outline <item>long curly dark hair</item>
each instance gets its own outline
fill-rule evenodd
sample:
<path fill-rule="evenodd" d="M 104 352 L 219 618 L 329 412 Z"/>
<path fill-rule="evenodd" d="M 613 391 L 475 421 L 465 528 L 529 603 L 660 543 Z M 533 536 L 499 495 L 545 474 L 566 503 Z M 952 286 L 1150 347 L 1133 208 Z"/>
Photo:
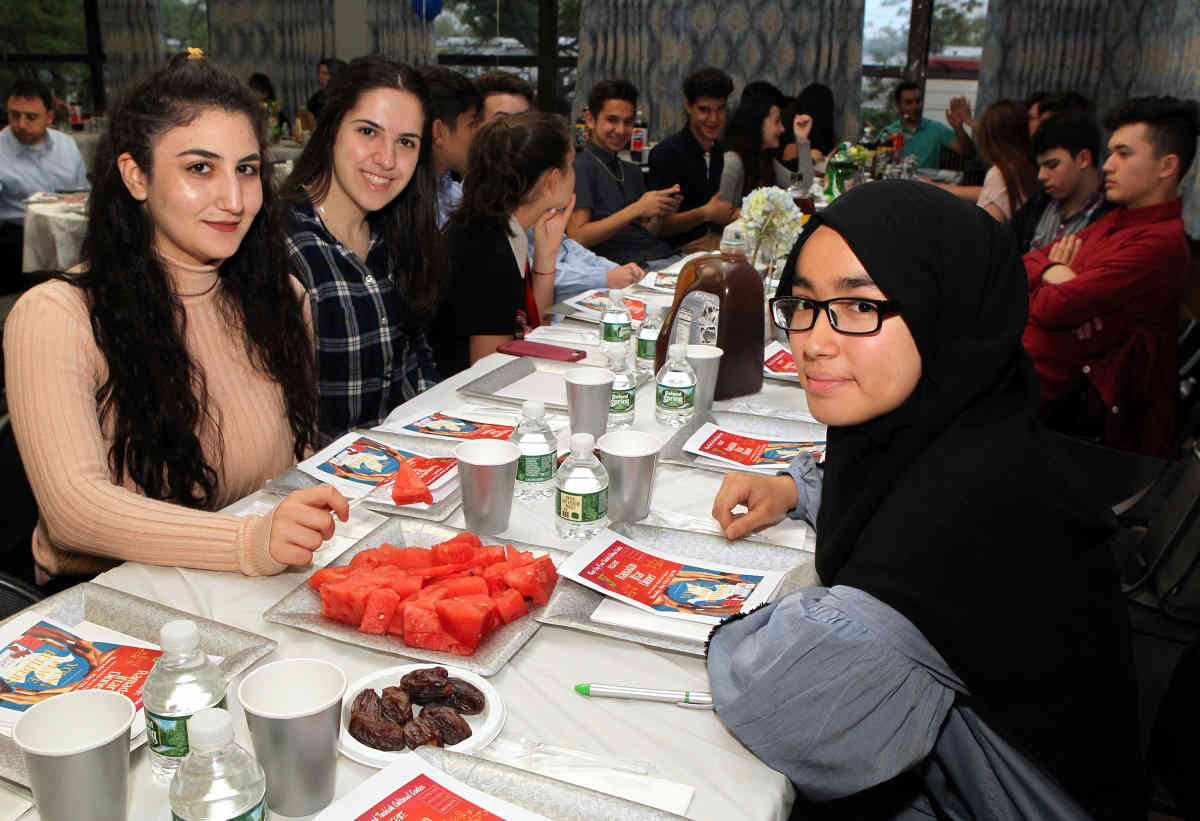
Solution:
<path fill-rule="evenodd" d="M 205 459 L 197 430 L 211 423 L 220 437 L 219 424 L 210 410 L 205 379 L 186 348 L 186 312 L 154 247 L 155 227 L 147 209 L 129 193 L 116 161 L 127 152 L 149 178 L 154 175 L 153 148 L 165 131 L 192 123 L 205 109 L 244 114 L 252 124 L 259 143 L 264 203 L 235 254 L 220 264 L 217 303 L 230 327 L 243 329 L 246 352 L 254 366 L 279 383 L 294 441 L 294 455 L 300 459 L 313 438 L 318 408 L 312 342 L 303 317 L 301 301 L 291 283 L 283 237 L 273 206 L 275 195 L 262 110 L 252 91 L 235 77 L 203 60 L 180 54 L 162 68 L 133 82 L 109 110 L 109 125 L 98 146 L 82 255 L 86 270 L 67 279 L 86 292 L 94 338 L 108 365 L 108 378 L 95 395 L 103 418 L 112 417 L 114 436 L 108 459 L 118 482 L 128 476 L 149 497 L 207 510 L 216 506 L 218 470 Z"/>
<path fill-rule="evenodd" d="M 744 89 L 737 107 L 727 124 L 724 142 L 728 149 L 736 152 L 742 160 L 744 171 L 742 191 L 743 197 L 757 187 L 775 185 L 773 162 L 778 150 L 764 148 L 762 136 L 764 122 L 773 106 L 783 107 L 784 98 L 779 89 L 769 83 L 760 81 L 748 84 Z"/>
<path fill-rule="evenodd" d="M 353 109 L 362 95 L 376 89 L 395 89 L 413 94 L 420 102 L 424 119 L 418 162 L 412 178 L 402 192 L 369 218 L 371 225 L 382 234 L 386 245 L 393 252 L 395 291 L 406 296 L 409 319 L 417 324 L 426 324 L 437 308 L 439 278 L 446 267 L 444 246 L 437 227 L 437 182 L 433 166 L 431 101 L 424 81 L 412 67 L 380 57 L 361 57 L 353 60 L 337 73 L 327 88 L 328 96 L 310 140 L 281 188 L 280 199 L 286 203 L 311 201 L 318 204 L 328 194 L 333 174 L 335 141 L 346 114 Z"/>
<path fill-rule="evenodd" d="M 472 140 L 461 205 L 450 216 L 451 221 L 463 224 L 489 223 L 508 230 L 509 214 L 527 200 L 544 172 L 554 168 L 565 169 L 570 157 L 572 142 L 569 126 L 563 116 L 531 110 L 498 119 L 482 128 Z"/>

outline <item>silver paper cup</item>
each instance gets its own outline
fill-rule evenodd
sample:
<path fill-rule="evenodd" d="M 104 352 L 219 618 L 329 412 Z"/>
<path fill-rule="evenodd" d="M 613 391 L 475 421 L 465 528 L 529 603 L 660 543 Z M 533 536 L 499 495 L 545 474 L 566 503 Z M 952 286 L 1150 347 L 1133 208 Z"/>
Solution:
<path fill-rule="evenodd" d="M 608 433 L 597 442 L 601 460 L 610 478 L 608 501 L 608 515 L 613 522 L 631 522 L 641 520 L 649 514 L 652 488 L 657 460 L 662 444 L 657 437 L 642 432 L 625 430 Z"/>
<path fill-rule="evenodd" d="M 687 344 L 686 358 L 697 375 L 694 405 L 696 419 L 706 420 L 711 410 L 715 388 L 717 382 L 723 350 L 719 347 L 711 345 Z"/>
<path fill-rule="evenodd" d="M 246 675 L 238 688 L 238 699 L 244 711 L 257 759 L 265 771 L 267 806 L 275 813 L 291 817 L 311 815 L 328 805 L 335 796 L 337 753 L 342 702 L 347 683 L 344 673 L 332 663 L 312 658 L 298 658 L 278 661 L 263 666 Z"/>
<path fill-rule="evenodd" d="M 582 367 L 569 370 L 564 375 L 571 433 L 590 433 L 597 439 L 603 436 L 607 429 L 612 387 L 615 376 L 611 370 L 592 367 Z"/>
<path fill-rule="evenodd" d="M 105 690 L 81 690 L 58 695 L 36 704 L 22 714 L 13 729 L 13 739 L 22 751 L 34 798 L 42 821 L 125 821 L 127 814 L 130 729 L 136 710 L 129 698 L 117 692 Z"/>
<path fill-rule="evenodd" d="M 463 510 L 468 530 L 479 535 L 494 536 L 508 529 L 520 449 L 511 442 L 495 440 L 474 440 L 459 444 L 454 450 L 461 485 Z"/>

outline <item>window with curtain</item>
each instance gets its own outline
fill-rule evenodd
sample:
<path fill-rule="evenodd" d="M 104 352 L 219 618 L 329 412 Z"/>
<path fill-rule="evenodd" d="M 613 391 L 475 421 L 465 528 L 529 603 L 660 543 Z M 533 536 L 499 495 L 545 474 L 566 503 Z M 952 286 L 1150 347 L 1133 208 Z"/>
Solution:
<path fill-rule="evenodd" d="M 578 53 L 580 0 L 446 0 L 442 11 L 436 18 L 434 31 L 439 62 L 472 77 L 495 68 L 512 72 L 524 77 L 538 92 L 538 103 L 541 108 L 566 113 L 570 110 L 575 91 L 575 69 Z"/>
<path fill-rule="evenodd" d="M 924 116 L 944 122 L 944 113 L 952 97 L 964 96 L 975 106 L 988 0 L 932 0 L 923 20 L 914 0 L 867 0 L 864 23 L 862 100 L 862 120 L 878 128 L 895 120 L 896 114 L 891 94 L 896 84 L 905 77 L 907 57 L 915 52 L 923 67 L 925 79 Z M 928 38 L 927 52 L 924 47 L 926 34 Z"/>
<path fill-rule="evenodd" d="M 56 125 L 68 128 L 68 106 L 77 105 L 76 114 L 93 110 L 103 103 L 93 81 L 93 71 L 99 72 L 98 43 L 89 47 L 87 5 L 95 13 L 95 0 L 88 3 L 81 0 L 42 0 L 33 4 L 26 0 L 0 0 L 0 95 L 20 78 L 36 78 L 47 85 L 61 105 L 57 105 Z"/>

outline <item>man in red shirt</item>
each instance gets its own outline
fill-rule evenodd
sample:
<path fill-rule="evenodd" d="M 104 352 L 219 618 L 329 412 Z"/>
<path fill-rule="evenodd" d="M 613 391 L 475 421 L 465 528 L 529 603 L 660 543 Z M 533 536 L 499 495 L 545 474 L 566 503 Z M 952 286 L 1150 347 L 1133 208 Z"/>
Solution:
<path fill-rule="evenodd" d="M 1024 256 L 1030 295 L 1030 313 L 1023 341 L 1034 362 L 1041 382 L 1044 411 L 1049 423 L 1066 431 L 1099 437 L 1107 445 L 1163 456 L 1173 436 L 1177 375 L 1178 305 L 1192 262 L 1181 216 L 1179 184 L 1193 160 L 1200 123 L 1200 109 L 1195 102 L 1168 97 L 1149 97 L 1129 100 L 1108 118 L 1110 156 L 1104 165 L 1106 197 L 1119 207 L 1077 234 Z"/>

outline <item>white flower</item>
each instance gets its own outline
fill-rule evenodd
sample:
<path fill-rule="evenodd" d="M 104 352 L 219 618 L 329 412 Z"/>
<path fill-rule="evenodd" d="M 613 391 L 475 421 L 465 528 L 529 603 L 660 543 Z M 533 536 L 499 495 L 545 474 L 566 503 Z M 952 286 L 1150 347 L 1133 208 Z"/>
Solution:
<path fill-rule="evenodd" d="M 802 213 L 787 192 L 780 188 L 772 186 L 755 189 L 743 199 L 742 220 L 748 248 L 753 249 L 752 265 L 761 260 L 770 265 L 789 252 L 802 228 Z"/>

